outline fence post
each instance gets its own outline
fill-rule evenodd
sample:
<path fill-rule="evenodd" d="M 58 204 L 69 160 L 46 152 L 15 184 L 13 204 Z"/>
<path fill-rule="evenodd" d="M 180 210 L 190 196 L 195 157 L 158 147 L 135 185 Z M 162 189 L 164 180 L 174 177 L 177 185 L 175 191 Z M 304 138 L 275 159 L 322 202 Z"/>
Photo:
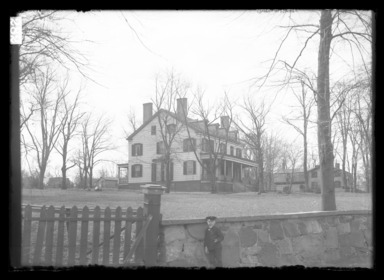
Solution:
<path fill-rule="evenodd" d="M 155 266 L 157 258 L 157 242 L 159 231 L 160 216 L 161 196 L 166 188 L 159 185 L 153 185 L 149 184 L 141 186 L 144 196 L 144 214 L 153 216 L 151 221 L 145 234 L 145 241 L 144 264 L 146 266 Z"/>

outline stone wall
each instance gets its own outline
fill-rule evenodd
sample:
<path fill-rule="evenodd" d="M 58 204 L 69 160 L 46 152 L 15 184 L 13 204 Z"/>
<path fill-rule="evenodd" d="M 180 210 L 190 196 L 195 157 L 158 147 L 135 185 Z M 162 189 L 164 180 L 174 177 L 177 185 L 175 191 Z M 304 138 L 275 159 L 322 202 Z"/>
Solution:
<path fill-rule="evenodd" d="M 307 213 L 231 218 L 218 218 L 216 225 L 221 229 L 225 237 L 222 243 L 223 249 L 223 267 L 248 267 L 261 266 L 274 267 L 298 265 L 309 267 L 371 267 L 372 263 L 372 212 L 365 210 L 348 211 L 313 212 Z M 201 219 L 193 220 L 166 220 L 162 221 L 159 249 L 159 265 L 164 266 L 189 267 L 207 267 L 208 263 L 204 253 L 203 243 L 204 233 L 206 226 L 205 220 Z"/>

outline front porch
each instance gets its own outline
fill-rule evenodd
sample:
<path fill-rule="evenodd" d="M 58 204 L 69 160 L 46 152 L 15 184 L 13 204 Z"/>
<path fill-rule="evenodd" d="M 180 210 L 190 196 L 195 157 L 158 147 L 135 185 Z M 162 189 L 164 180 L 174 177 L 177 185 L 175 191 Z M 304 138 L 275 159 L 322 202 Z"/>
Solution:
<path fill-rule="evenodd" d="M 130 164 L 126 163 L 122 163 L 124 164 L 117 164 L 118 168 L 118 187 L 125 186 L 129 185 L 128 184 L 128 171 L 129 167 L 127 166 Z"/>
<path fill-rule="evenodd" d="M 247 159 L 231 156 L 225 155 L 217 160 L 217 167 L 215 171 L 215 177 L 217 183 L 243 184 L 245 186 L 251 187 L 255 185 L 256 180 L 257 168 L 257 164 L 254 162 Z M 202 182 L 210 182 L 211 178 L 211 175 L 208 168 L 210 163 L 209 155 L 202 155 L 202 160 L 204 167 L 202 170 L 202 174 L 201 178 Z"/>

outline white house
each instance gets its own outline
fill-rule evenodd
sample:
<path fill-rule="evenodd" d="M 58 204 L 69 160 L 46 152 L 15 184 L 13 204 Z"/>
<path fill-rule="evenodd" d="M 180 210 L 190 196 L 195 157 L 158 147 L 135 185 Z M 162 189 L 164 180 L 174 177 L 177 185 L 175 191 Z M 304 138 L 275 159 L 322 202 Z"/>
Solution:
<path fill-rule="evenodd" d="M 172 191 L 210 191 L 210 186 L 206 172 L 200 163 L 204 165 L 208 164 L 210 156 L 207 148 L 209 144 L 206 135 L 202 132 L 202 121 L 190 119 L 182 113 L 187 111 L 187 98 L 178 98 L 176 113 L 161 109 L 153 115 L 152 103 L 143 103 L 143 124 L 127 138 L 129 149 L 128 164 L 119 164 L 119 174 L 128 174 L 123 176 L 119 175 L 120 181 L 119 188 L 139 189 L 140 185 L 154 183 L 164 185 L 165 178 L 164 165 L 161 160 L 163 146 L 159 119 L 163 120 L 167 115 L 169 129 L 178 128 L 171 149 L 171 157 L 172 161 L 170 171 Z M 231 130 L 229 126 L 229 120 L 228 116 L 221 116 L 221 124 L 214 124 L 209 127 L 210 143 L 216 152 L 218 147 L 221 153 L 218 159 L 219 168 L 216 169 L 216 178 L 219 191 L 233 191 L 241 186 L 246 187 L 251 181 L 251 174 L 255 174 L 256 162 L 244 158 L 244 144 L 238 138 L 237 130 Z M 223 131 L 229 131 L 228 137 L 223 138 Z"/>

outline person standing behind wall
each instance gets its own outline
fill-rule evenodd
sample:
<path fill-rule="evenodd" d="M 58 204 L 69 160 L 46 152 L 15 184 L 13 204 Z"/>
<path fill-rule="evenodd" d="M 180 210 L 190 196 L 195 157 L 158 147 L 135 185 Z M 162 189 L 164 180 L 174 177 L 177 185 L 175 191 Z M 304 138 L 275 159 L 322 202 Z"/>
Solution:
<path fill-rule="evenodd" d="M 215 226 L 216 220 L 217 218 L 213 216 L 207 216 L 206 219 L 208 227 L 205 232 L 204 243 L 204 247 L 206 255 L 211 266 L 216 267 L 221 267 L 222 265 L 222 247 L 221 242 L 223 241 L 224 237 L 221 231 L 218 227 Z"/>

